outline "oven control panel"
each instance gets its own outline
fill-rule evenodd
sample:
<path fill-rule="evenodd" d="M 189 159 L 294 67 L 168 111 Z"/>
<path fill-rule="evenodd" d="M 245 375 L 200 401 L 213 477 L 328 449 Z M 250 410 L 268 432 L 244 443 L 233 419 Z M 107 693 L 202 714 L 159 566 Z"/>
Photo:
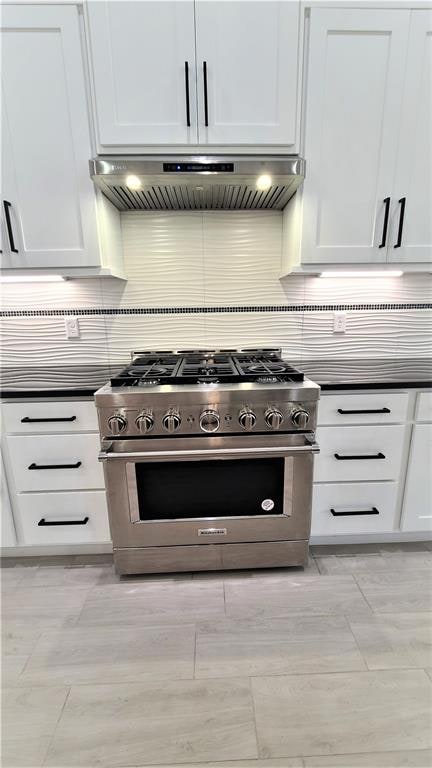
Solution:
<path fill-rule="evenodd" d="M 289 432 L 314 430 L 316 425 L 316 402 L 302 404 L 297 402 L 248 404 L 210 403 L 199 406 L 178 406 L 174 403 L 167 407 L 133 409 L 128 407 L 120 407 L 113 409 L 103 408 L 99 410 L 100 431 L 103 436 L 138 436 L 145 437 L 178 435 L 219 434 L 240 434 L 246 432 Z"/>

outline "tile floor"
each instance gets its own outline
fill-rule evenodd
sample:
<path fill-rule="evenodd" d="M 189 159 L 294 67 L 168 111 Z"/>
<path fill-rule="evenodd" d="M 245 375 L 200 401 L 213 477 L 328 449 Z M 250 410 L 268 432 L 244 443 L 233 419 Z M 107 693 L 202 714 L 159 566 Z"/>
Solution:
<path fill-rule="evenodd" d="M 2 593 L 2 766 L 63 768 L 159 766 L 206 768 L 428 768 L 432 767 L 432 549 L 430 543 L 313 548 L 308 568 L 299 569 L 117 578 L 107 556 L 5 560 L 0 573 Z"/>

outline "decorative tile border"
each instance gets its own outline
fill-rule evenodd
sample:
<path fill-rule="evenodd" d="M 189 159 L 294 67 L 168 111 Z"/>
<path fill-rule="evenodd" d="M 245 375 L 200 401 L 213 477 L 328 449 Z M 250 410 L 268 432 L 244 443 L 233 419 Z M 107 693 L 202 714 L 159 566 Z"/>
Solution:
<path fill-rule="evenodd" d="M 6 310 L 0 311 L 0 317 L 42 317 L 63 316 L 146 315 L 236 313 L 251 313 L 260 312 L 264 313 L 279 312 L 315 312 L 338 311 L 411 310 L 432 310 L 432 302 L 418 303 L 411 303 L 382 303 L 308 304 L 272 305 L 231 306 L 191 307 L 111 308 L 79 308 L 36 310 Z"/>

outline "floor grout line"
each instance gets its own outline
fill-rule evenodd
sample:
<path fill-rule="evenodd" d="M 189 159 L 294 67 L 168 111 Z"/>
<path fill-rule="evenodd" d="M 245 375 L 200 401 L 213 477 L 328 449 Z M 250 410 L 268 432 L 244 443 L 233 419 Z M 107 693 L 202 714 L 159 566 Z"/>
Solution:
<path fill-rule="evenodd" d="M 256 742 L 256 747 L 257 759 L 260 759 L 260 746 L 258 732 L 258 728 L 256 715 L 255 702 L 253 691 L 252 680 L 253 679 L 250 675 L 248 678 L 252 707 L 255 734 Z"/>
<path fill-rule="evenodd" d="M 69 686 L 65 699 L 62 706 L 56 723 L 51 736 L 50 735 L 47 748 L 40 766 L 45 766 L 48 753 L 52 744 L 60 722 L 62 716 L 71 692 L 71 686 Z"/>
<path fill-rule="evenodd" d="M 367 667 L 363 669 L 352 669 L 325 671 L 301 672 L 288 672 L 250 675 L 240 674 L 223 676 L 203 677 L 179 677 L 173 676 L 169 678 L 165 677 L 155 678 L 139 681 L 135 679 L 110 680 L 82 682 L 63 683 L 59 681 L 51 681 L 47 684 L 30 682 L 26 685 L 6 685 L 2 687 L 2 691 L 25 691 L 31 689 L 37 689 L 46 690 L 55 687 L 75 688 L 127 686 L 147 686 L 151 687 L 158 684 L 174 682 L 222 682 L 232 680 L 256 680 L 274 678 L 297 678 L 321 676 L 361 675 L 366 674 L 404 672 L 423 672 L 432 684 L 432 680 L 427 672 L 427 668 L 419 666 L 400 666 L 392 667 L 371 669 Z"/>

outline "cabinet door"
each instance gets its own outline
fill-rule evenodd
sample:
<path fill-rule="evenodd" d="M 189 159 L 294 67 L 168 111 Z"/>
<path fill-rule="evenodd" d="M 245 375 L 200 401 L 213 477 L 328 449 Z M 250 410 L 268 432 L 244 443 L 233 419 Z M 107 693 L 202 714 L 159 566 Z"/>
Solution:
<path fill-rule="evenodd" d="M 432 488 L 430 471 L 432 459 L 432 424 L 416 424 L 413 429 L 404 499 L 401 529 L 405 531 L 432 531 Z"/>
<path fill-rule="evenodd" d="M 0 452 L 0 493 L 1 535 L 1 539 L 0 543 L 2 547 L 6 547 L 15 546 L 16 542 L 16 537 L 10 501 L 6 476 L 2 457 Z"/>
<path fill-rule="evenodd" d="M 196 5 L 197 72 L 199 115 L 198 126 L 200 144 L 294 145 L 296 140 L 296 113 L 298 78 L 299 26 L 299 2 L 252 1 L 214 2 L 210 0 L 197 0 Z M 204 63 L 207 75 L 207 117 L 206 121 Z"/>
<path fill-rule="evenodd" d="M 385 208 L 384 199 L 392 196 L 396 155 L 409 20 L 409 11 L 361 9 L 339 10 L 312 8 L 311 12 L 307 96 L 305 150 L 307 169 L 303 193 L 303 219 L 302 262 L 386 262 L 386 247 L 379 247 L 382 240 Z"/>
<path fill-rule="evenodd" d="M 88 4 L 88 17 L 98 138 L 100 146 L 108 152 L 121 145 L 152 145 L 197 143 L 196 115 L 194 0 L 183 0 L 179 2 L 135 0 L 131 2 L 123 1 L 91 0 Z M 189 91 L 189 127 L 187 104 L 187 84 Z M 185 64 L 188 64 L 188 83 L 186 77 Z"/>
<path fill-rule="evenodd" d="M 406 198 L 403 225 L 401 232 L 401 246 L 397 247 L 402 202 L 397 205 L 392 223 L 391 237 L 388 252 L 389 261 L 406 262 L 432 262 L 432 196 L 431 179 L 432 157 L 431 147 L 432 135 L 432 12 L 425 10 L 412 11 L 401 123 L 401 128 L 394 195 L 396 203 Z"/>
<path fill-rule="evenodd" d="M 17 253 L 5 250 L 3 267 L 70 267 L 95 265 L 99 262 L 94 188 L 88 173 L 88 162 L 91 152 L 78 14 L 77 7 L 39 5 L 18 6 L 6 5 L 2 8 L 1 30 L 2 46 L 2 127 L 8 135 L 4 140 L 10 143 L 2 174 L 2 199 L 11 203 L 9 210 Z"/>

